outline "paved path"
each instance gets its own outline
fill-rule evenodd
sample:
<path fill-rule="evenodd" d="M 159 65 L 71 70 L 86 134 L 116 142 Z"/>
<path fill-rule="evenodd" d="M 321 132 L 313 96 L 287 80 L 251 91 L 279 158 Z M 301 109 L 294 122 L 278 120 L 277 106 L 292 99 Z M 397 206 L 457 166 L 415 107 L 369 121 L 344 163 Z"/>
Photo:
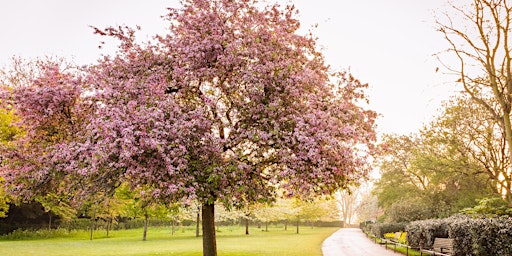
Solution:
<path fill-rule="evenodd" d="M 399 253 L 395 253 L 391 250 L 386 250 L 383 245 L 379 245 L 368 239 L 364 233 L 359 228 L 342 228 L 334 233 L 323 242 L 322 249 L 324 256 L 371 256 L 375 255 L 382 256 L 399 256 Z"/>

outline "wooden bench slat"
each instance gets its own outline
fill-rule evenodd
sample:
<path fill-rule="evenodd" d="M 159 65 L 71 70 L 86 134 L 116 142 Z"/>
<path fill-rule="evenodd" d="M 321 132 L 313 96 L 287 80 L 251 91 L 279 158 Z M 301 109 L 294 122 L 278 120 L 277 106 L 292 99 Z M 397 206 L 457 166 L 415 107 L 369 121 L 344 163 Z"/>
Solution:
<path fill-rule="evenodd" d="M 432 249 L 429 250 L 421 249 L 421 251 L 430 253 L 434 253 L 436 255 L 445 255 L 449 256 L 453 254 L 453 239 L 447 238 L 435 238 L 434 241 L 434 245 L 433 243 Z"/>

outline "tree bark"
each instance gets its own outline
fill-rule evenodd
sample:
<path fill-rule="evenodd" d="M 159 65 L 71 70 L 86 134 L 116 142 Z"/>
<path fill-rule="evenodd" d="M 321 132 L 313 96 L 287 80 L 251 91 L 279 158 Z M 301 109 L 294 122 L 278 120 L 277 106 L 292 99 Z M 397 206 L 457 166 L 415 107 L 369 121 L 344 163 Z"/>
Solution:
<path fill-rule="evenodd" d="M 49 218 L 48 231 L 50 232 L 51 231 L 52 221 L 52 214 L 49 212 L 48 211 Z"/>
<path fill-rule="evenodd" d="M 146 241 L 147 237 L 147 233 L 149 221 L 149 216 L 147 212 L 146 212 L 144 216 L 145 216 L 144 228 L 143 233 L 143 241 Z"/>
<path fill-rule="evenodd" d="M 93 234 L 95 227 L 96 211 L 95 209 L 93 212 L 93 214 L 91 219 L 90 234 L 90 240 L 93 240 Z"/>
<path fill-rule="evenodd" d="M 203 204 L 202 209 L 202 219 L 203 241 L 203 256 L 217 256 L 216 239 L 214 216 L 214 203 L 210 204 Z"/>
<path fill-rule="evenodd" d="M 198 206 L 198 211 L 196 217 L 196 237 L 199 237 L 200 235 L 199 228 L 200 226 L 199 222 L 200 224 L 200 220 L 201 208 L 202 207 Z"/>
<path fill-rule="evenodd" d="M 109 235 L 112 223 L 112 219 L 110 217 L 107 219 L 106 234 L 106 235 L 108 239 Z"/>
<path fill-rule="evenodd" d="M 512 163 L 512 123 L 509 111 L 508 109 L 503 111 L 503 117 L 505 125 L 505 132 L 506 140 L 508 144 L 509 153 L 508 157 L 510 162 Z M 503 170 L 503 174 L 505 181 L 506 179 L 505 196 L 505 200 L 510 204 L 512 204 L 511 177 L 512 171 L 510 170 L 512 167 L 508 167 L 507 170 Z"/>
<path fill-rule="evenodd" d="M 296 227 L 296 233 L 299 234 L 299 228 L 300 220 L 301 219 L 297 218 Z"/>
<path fill-rule="evenodd" d="M 249 235 L 249 220 L 247 217 L 245 220 L 245 234 L 248 235 Z"/>

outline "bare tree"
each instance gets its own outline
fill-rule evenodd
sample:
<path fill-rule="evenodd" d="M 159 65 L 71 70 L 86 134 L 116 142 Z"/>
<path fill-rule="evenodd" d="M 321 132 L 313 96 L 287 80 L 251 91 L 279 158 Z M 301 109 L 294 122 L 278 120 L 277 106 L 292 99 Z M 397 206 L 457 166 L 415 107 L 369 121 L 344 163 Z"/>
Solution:
<path fill-rule="evenodd" d="M 350 191 L 344 190 L 338 191 L 336 195 L 338 204 L 340 208 L 343 221 L 345 225 L 351 224 L 355 217 L 358 205 L 358 201 L 360 194 L 360 188 L 354 187 Z"/>
<path fill-rule="evenodd" d="M 450 1 L 451 10 L 455 13 L 444 13 L 445 15 L 437 18 L 436 22 L 438 30 L 442 33 L 449 45 L 448 52 L 455 55 L 458 64 L 443 63 L 450 72 L 458 76 L 458 81 L 463 85 L 463 92 L 469 95 L 474 102 L 483 106 L 492 117 L 498 121 L 504 134 L 507 147 L 508 163 L 512 158 L 512 123 L 511 119 L 512 101 L 512 58 L 511 51 L 512 47 L 510 39 L 512 32 L 512 8 L 510 0 L 472 0 L 469 5 L 459 6 Z M 494 178 L 500 181 L 500 188 L 508 201 L 512 203 L 512 193 L 511 189 L 512 177 L 511 168 L 508 164 L 503 169 L 499 176 Z"/>

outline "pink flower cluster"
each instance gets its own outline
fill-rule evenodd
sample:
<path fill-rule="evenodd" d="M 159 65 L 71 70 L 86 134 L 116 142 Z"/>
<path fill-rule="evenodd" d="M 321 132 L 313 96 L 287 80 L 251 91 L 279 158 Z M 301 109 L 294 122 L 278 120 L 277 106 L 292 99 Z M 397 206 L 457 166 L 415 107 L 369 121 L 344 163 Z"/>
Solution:
<path fill-rule="evenodd" d="M 169 34 L 155 36 L 155 41 L 139 45 L 134 38 L 134 30 L 123 28 L 95 29 L 98 34 L 116 37 L 122 42 L 117 55 L 105 57 L 95 65 L 86 68 L 80 76 L 68 74 L 50 68 L 46 74 L 25 87 L 7 92 L 8 98 L 22 120 L 21 124 L 27 133 L 20 141 L 20 147 L 10 151 L 8 164 L 2 167 L 2 174 L 10 184 L 16 184 L 18 192 L 66 189 L 81 194 L 111 190 L 125 182 L 159 201 L 185 201 L 194 198 L 202 202 L 221 200 L 233 204 L 272 199 L 280 189 L 290 195 L 307 196 L 313 194 L 330 193 L 365 176 L 367 171 L 367 158 L 371 153 L 375 139 L 375 113 L 360 106 L 366 86 L 348 74 L 330 72 L 312 37 L 297 34 L 299 25 L 294 7 L 272 6 L 259 9 L 253 0 L 185 0 L 182 9 L 169 9 Z"/>

